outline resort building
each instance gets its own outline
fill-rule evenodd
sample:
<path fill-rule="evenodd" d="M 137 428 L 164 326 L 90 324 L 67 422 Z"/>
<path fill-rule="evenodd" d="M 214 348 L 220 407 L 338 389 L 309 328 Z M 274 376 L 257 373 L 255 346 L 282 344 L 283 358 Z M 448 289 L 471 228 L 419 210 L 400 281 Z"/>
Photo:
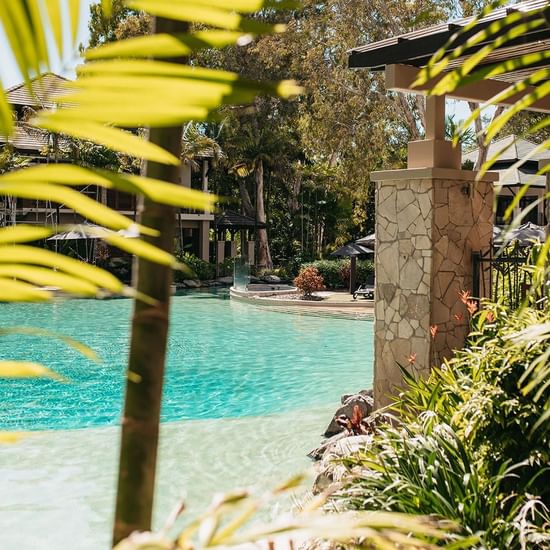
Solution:
<path fill-rule="evenodd" d="M 505 213 L 519 191 L 528 183 L 529 187 L 515 208 L 513 215 L 517 216 L 522 211 L 526 212 L 522 221 L 540 225 L 548 223 L 544 209 L 544 197 L 546 186 L 546 177 L 542 175 L 536 175 L 541 161 L 550 161 L 550 151 L 544 148 L 540 151 L 536 151 L 537 147 L 536 143 L 511 135 L 492 142 L 489 147 L 487 154 L 487 160 L 498 154 L 498 158 L 491 168 L 491 172 L 498 173 L 499 177 L 498 185 L 495 186 L 496 206 L 494 223 L 498 226 L 506 224 Z M 462 156 L 463 162 L 475 163 L 478 155 L 478 148 Z"/>
<path fill-rule="evenodd" d="M 74 154 L 71 142 L 58 135 L 35 129 L 26 123 L 38 109 L 54 109 L 56 105 L 56 97 L 60 96 L 67 79 L 52 73 L 45 73 L 31 82 L 31 92 L 23 82 L 8 89 L 5 93 L 17 116 L 15 135 L 9 139 L 0 135 L 0 147 L 8 145 L 12 147 L 13 151 L 25 159 L 31 164 L 67 162 L 79 164 L 78 153 Z M 20 223 L 57 226 L 67 224 L 83 223 L 82 217 L 68 207 L 50 202 L 10 197 L 0 199 L 0 226 L 13 225 Z M 206 211 L 187 209 L 180 209 L 177 213 L 177 233 L 176 237 L 180 249 L 187 251 L 206 261 L 210 261 L 210 225 L 214 220 L 214 213 Z M 118 191 L 90 185 L 79 188 L 81 192 L 131 218 L 135 219 L 137 206 L 135 196 Z M 183 160 L 181 164 L 181 185 L 208 192 L 208 173 L 211 162 L 207 151 L 191 161 Z"/>

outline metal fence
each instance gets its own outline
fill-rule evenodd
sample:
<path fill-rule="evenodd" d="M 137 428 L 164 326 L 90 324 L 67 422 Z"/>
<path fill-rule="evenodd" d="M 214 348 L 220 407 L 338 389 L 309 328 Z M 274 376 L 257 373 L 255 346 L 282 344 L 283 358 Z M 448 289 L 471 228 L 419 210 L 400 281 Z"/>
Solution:
<path fill-rule="evenodd" d="M 472 253 L 473 271 L 473 283 L 472 294 L 477 297 L 484 297 L 494 301 L 502 300 L 504 304 L 512 308 L 518 308 L 526 298 L 532 283 L 532 275 L 526 267 L 529 263 L 531 247 L 513 246 L 496 252 L 491 249 L 485 253 L 477 252 Z"/>

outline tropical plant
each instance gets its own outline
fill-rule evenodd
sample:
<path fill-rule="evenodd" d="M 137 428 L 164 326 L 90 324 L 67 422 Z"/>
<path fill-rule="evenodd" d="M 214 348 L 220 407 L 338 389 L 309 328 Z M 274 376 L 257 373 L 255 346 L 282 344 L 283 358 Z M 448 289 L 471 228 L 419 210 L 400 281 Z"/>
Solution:
<path fill-rule="evenodd" d="M 214 279 L 216 270 L 214 265 L 188 252 L 182 252 L 177 254 L 177 258 L 189 269 L 185 271 L 176 272 L 174 278 L 176 282 L 183 282 L 183 280 L 191 278 L 201 280 L 201 281 Z"/>
<path fill-rule="evenodd" d="M 329 541 L 334 544 L 342 544 L 347 547 L 391 550 L 395 548 L 423 550 L 435 550 L 434 541 L 440 542 L 441 546 L 455 549 L 468 547 L 467 541 L 462 545 L 461 537 L 451 534 L 456 528 L 454 523 L 432 517 L 415 517 L 405 514 L 378 512 L 347 512 L 326 515 L 321 508 L 331 492 L 326 492 L 301 504 L 293 514 L 280 517 L 272 522 L 250 524 L 263 512 L 280 502 L 281 498 L 298 487 L 304 478 L 296 476 L 272 490 L 258 496 L 247 491 L 240 491 L 216 496 L 207 510 L 196 518 L 191 520 L 178 535 L 171 535 L 175 523 L 186 509 L 183 502 L 178 503 L 162 528 L 158 533 L 135 533 L 117 545 L 114 550 L 197 550 L 201 549 L 240 546 L 249 543 L 267 543 L 271 548 L 282 544 L 293 547 L 295 542 L 314 537 L 316 541 Z"/>
<path fill-rule="evenodd" d="M 393 424 L 380 425 L 369 448 L 345 460 L 350 472 L 345 488 L 336 497 L 337 504 L 345 508 L 394 511 L 423 514 L 435 514 L 459 522 L 463 535 L 478 536 L 482 548 L 514 548 L 543 547 L 550 542 L 549 518 L 550 457 L 549 422 L 546 406 L 550 391 L 546 379 L 539 378 L 538 384 L 529 383 L 532 370 L 548 364 L 550 334 L 538 334 L 537 338 L 527 338 L 533 327 L 548 325 L 550 312 L 527 307 L 513 313 L 498 304 L 485 304 L 484 308 L 472 316 L 472 329 L 467 346 L 441 367 L 433 369 L 427 379 L 416 378 L 402 369 L 407 386 L 390 408 L 395 417 Z"/>
<path fill-rule="evenodd" d="M 311 266 L 306 266 L 300 270 L 299 274 L 294 280 L 294 284 L 302 293 L 304 297 L 308 298 L 312 297 L 313 292 L 322 290 L 325 288 L 323 278 L 315 267 Z"/>

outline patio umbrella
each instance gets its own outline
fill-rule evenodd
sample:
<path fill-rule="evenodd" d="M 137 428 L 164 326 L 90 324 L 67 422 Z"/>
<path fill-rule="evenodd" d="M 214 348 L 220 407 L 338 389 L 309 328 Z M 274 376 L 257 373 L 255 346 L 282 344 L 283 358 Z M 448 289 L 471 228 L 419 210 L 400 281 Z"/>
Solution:
<path fill-rule="evenodd" d="M 354 242 L 358 244 L 369 247 L 374 247 L 375 245 L 375 233 L 366 236 L 359 239 Z"/>
<path fill-rule="evenodd" d="M 332 257 L 350 257 L 351 262 L 350 265 L 350 284 L 349 288 L 351 295 L 355 291 L 356 281 L 356 265 L 357 257 L 362 255 L 373 254 L 374 251 L 360 244 L 354 243 L 348 243 L 330 254 Z"/>
<path fill-rule="evenodd" d="M 526 222 L 518 227 L 509 231 L 504 228 L 499 230 L 498 234 L 493 233 L 495 244 L 499 245 L 512 243 L 513 241 L 517 241 L 520 246 L 524 247 L 529 246 L 536 242 L 544 242 L 546 238 L 545 233 L 545 228 L 530 222 Z"/>
<path fill-rule="evenodd" d="M 71 229 L 67 231 L 61 232 L 50 237 L 46 240 L 51 240 L 56 241 L 92 239 L 98 239 L 113 233 L 115 232 L 107 228 L 97 225 L 96 224 L 84 224 L 77 224 L 71 227 Z"/>
<path fill-rule="evenodd" d="M 353 243 L 349 243 L 341 247 L 329 255 L 336 257 L 355 257 L 374 253 L 375 251 L 361 244 L 357 244 L 357 242 Z"/>
<path fill-rule="evenodd" d="M 46 240 L 56 241 L 56 251 L 57 249 L 57 241 L 74 241 L 85 240 L 85 253 L 87 262 L 91 260 L 95 253 L 95 246 L 92 242 L 92 246 L 88 249 L 88 240 L 94 241 L 108 236 L 114 234 L 118 234 L 127 238 L 134 238 L 139 237 L 139 232 L 131 227 L 128 229 L 124 229 L 117 231 L 112 230 L 105 227 L 90 223 L 74 224 L 68 231 L 61 232 L 50 237 Z"/>

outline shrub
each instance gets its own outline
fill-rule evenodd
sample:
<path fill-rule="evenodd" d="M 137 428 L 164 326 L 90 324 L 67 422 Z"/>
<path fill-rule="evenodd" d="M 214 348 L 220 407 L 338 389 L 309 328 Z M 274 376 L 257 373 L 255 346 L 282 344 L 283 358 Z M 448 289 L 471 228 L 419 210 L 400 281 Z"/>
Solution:
<path fill-rule="evenodd" d="M 308 266 L 301 269 L 299 274 L 294 280 L 294 285 L 302 292 L 305 297 L 310 297 L 314 291 L 322 290 L 325 288 L 323 278 L 315 267 L 311 266 Z"/>
<path fill-rule="evenodd" d="M 194 255 L 186 252 L 184 252 L 177 255 L 178 261 L 188 267 L 191 272 L 187 271 L 175 271 L 174 276 L 175 282 L 181 282 L 186 279 L 193 278 L 204 280 L 214 279 L 216 270 L 214 265 L 201 259 Z"/>
<path fill-rule="evenodd" d="M 223 260 L 225 261 L 219 263 L 218 266 L 218 272 L 220 277 L 231 276 L 233 276 L 234 268 L 234 258 L 227 258 Z"/>
<path fill-rule="evenodd" d="M 308 266 L 312 266 L 316 268 L 322 276 L 325 284 L 327 288 L 336 289 L 347 288 L 349 284 L 350 259 L 341 259 L 339 260 L 319 260 L 305 264 L 301 267 Z M 358 285 L 363 284 L 372 283 L 374 279 L 374 263 L 370 260 L 357 261 L 356 281 Z"/>

